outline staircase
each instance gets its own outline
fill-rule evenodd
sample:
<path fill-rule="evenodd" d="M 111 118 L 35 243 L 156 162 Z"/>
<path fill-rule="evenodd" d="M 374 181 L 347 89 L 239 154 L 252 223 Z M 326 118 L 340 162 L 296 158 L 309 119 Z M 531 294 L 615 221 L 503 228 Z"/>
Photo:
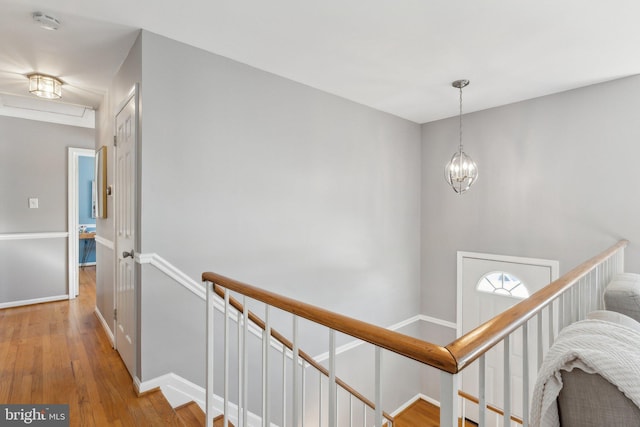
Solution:
<path fill-rule="evenodd" d="M 205 424 L 205 414 L 195 402 L 192 401 L 174 408 L 178 417 L 185 427 L 203 427 Z M 214 420 L 213 427 L 223 427 L 224 423 L 223 416 L 219 414 Z M 234 427 L 232 423 L 229 422 L 228 427 Z"/>
<path fill-rule="evenodd" d="M 421 340 L 373 325 L 210 272 L 201 275 L 206 288 L 207 325 L 207 410 L 209 414 L 216 413 L 213 402 L 214 382 L 222 385 L 223 413 L 230 414 L 231 398 L 237 398 L 237 418 L 242 425 L 246 425 L 248 383 L 261 388 L 262 424 L 269 425 L 273 418 L 283 418 L 298 427 L 305 417 L 317 417 L 317 425 L 336 426 L 345 419 L 350 425 L 377 426 L 396 425 L 394 418 L 382 410 L 382 350 L 439 370 L 440 397 L 439 426 L 456 427 L 465 416 L 465 405 L 459 405 L 460 397 L 476 404 L 479 426 L 485 426 L 496 417 L 496 425 L 510 426 L 514 422 L 527 426 L 529 422 L 529 404 L 534 382 L 545 355 L 563 328 L 586 317 L 588 312 L 602 308 L 604 288 L 614 275 L 624 271 L 624 249 L 629 241 L 622 240 L 606 250 L 579 265 L 531 296 L 445 346 Z M 341 333 L 366 343 L 373 349 L 374 356 L 372 377 L 374 400 L 370 401 L 336 377 L 336 333 Z M 329 337 L 328 368 L 319 365 L 298 347 L 298 322 L 300 318 L 328 332 Z M 260 342 L 262 369 L 248 382 L 247 346 L 248 324 L 258 329 L 257 336 Z M 460 392 L 459 386 L 464 369 L 479 377 L 478 398 Z M 488 369 L 485 354 L 497 345 L 505 357 L 501 373 Z M 512 354 L 521 354 L 522 387 L 512 387 Z M 270 309 L 278 310 L 281 325 L 289 322 L 290 340 L 271 327 Z M 487 402 L 487 385 L 501 380 L 504 384 L 502 400 Z M 264 321 L 246 308 L 249 302 L 264 314 Z M 230 396 L 229 382 L 238 380 L 237 395 Z M 314 367 L 317 375 L 305 375 L 305 367 Z M 274 385 L 270 377 L 282 374 L 282 380 Z M 347 396 L 348 402 L 339 404 L 339 393 Z M 275 415 L 270 413 L 271 406 L 282 406 Z M 222 375 L 214 376 L 214 366 L 221 367 Z M 351 423 L 354 414 L 361 414 L 358 423 Z M 216 337 L 219 343 L 217 352 L 213 350 Z M 215 320 L 216 309 L 223 313 Z M 319 378 L 309 387 L 309 379 Z M 240 303 L 231 293 L 243 299 Z M 307 390 L 318 390 L 309 396 Z M 359 406 L 354 411 L 352 400 Z M 283 366 L 273 372 L 273 366 Z M 430 425 L 420 421 L 418 425 Z M 206 424 L 211 426 L 211 417 Z"/>

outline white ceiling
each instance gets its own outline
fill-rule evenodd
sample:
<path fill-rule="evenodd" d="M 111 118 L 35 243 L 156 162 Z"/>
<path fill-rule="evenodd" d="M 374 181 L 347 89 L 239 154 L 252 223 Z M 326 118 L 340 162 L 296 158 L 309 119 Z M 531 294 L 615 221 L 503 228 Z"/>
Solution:
<path fill-rule="evenodd" d="M 464 92 L 465 113 L 640 73 L 640 24 L 640 1 L 636 0 L 548 0 L 526 1 L 500 0 L 327 0 L 314 2 L 299 0 L 189 0 L 174 1 L 0 0 L 0 93 L 27 95 L 26 73 L 38 71 L 59 76 L 65 82 L 63 102 L 97 107 L 115 72 L 124 59 L 140 27 L 372 107 L 420 123 L 457 115 L 457 91 L 449 85 L 454 80 L 467 77 L 472 83 Z M 40 11 L 55 15 L 63 24 L 57 32 L 42 30 L 32 22 L 31 12 Z"/>

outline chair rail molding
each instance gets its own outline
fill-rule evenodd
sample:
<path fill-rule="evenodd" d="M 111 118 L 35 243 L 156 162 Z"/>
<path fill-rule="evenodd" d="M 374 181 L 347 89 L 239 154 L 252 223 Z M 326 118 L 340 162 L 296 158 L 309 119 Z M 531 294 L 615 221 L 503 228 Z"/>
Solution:
<path fill-rule="evenodd" d="M 63 238 L 67 238 L 69 235 L 69 233 L 65 231 L 61 232 L 44 232 L 22 233 L 6 233 L 0 234 L 0 241 L 13 240 L 25 240 L 44 239 Z"/>
<path fill-rule="evenodd" d="M 95 239 L 96 243 L 100 244 L 103 246 L 112 250 L 116 248 L 114 242 L 101 236 L 97 235 L 96 234 Z"/>

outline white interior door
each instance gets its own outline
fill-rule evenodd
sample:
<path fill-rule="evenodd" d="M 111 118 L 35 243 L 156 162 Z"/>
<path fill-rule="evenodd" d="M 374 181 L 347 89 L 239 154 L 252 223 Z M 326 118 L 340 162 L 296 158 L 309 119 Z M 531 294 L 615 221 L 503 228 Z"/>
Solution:
<path fill-rule="evenodd" d="M 135 200 L 136 176 L 135 169 L 136 161 L 135 157 L 136 149 L 136 97 L 134 93 L 126 102 L 116 117 L 116 171 L 115 194 L 116 249 L 117 259 L 116 290 L 116 347 L 133 378 L 135 374 L 136 334 L 135 316 L 135 274 L 134 249 L 136 232 L 135 225 Z"/>
<path fill-rule="evenodd" d="M 554 261 L 470 253 L 458 253 L 459 271 L 459 293 L 461 300 L 458 310 L 461 317 L 459 325 L 459 334 L 465 334 L 486 321 L 499 314 L 523 299 L 539 290 L 558 277 L 558 262 Z M 504 346 L 500 343 L 486 354 L 486 379 L 485 394 L 487 403 L 504 409 Z M 510 381 L 512 414 L 522 416 L 523 412 L 522 391 L 523 385 L 523 355 L 522 332 L 518 331 L 510 338 L 511 358 L 511 376 Z M 473 366 L 463 371 L 461 389 L 474 396 L 479 396 L 478 361 Z M 529 360 L 530 396 L 534 385 L 537 369 L 535 358 L 534 338 L 536 333 L 536 325 L 530 324 L 529 343 Z M 478 405 L 465 401 L 465 417 L 478 422 Z M 497 417 L 487 415 L 487 421 L 492 425 Z M 502 425 L 502 420 L 498 420 L 495 425 Z"/>

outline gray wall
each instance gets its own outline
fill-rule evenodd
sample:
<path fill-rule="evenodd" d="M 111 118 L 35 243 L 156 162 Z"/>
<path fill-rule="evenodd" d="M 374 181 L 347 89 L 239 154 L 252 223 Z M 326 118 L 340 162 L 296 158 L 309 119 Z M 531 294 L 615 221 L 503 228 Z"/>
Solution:
<path fill-rule="evenodd" d="M 67 232 L 67 205 L 68 147 L 93 148 L 95 130 L 16 118 L 0 117 L 0 234 L 55 232 Z M 68 293 L 67 272 L 67 238 L 1 241 L 0 249 L 0 303 L 64 295 Z M 28 200 L 31 196 L 39 199 L 39 209 L 28 209 Z"/>
<path fill-rule="evenodd" d="M 464 119 L 464 150 L 476 160 L 480 173 L 478 181 L 467 194 L 458 197 L 443 181 L 443 168 L 457 146 L 457 118 L 422 125 L 422 313 L 449 321 L 456 320 L 456 251 L 461 250 L 553 259 L 560 260 L 561 274 L 623 238 L 632 241 L 626 252 L 627 271 L 640 272 L 640 255 L 637 244 L 640 240 L 640 228 L 637 223 L 640 213 L 640 201 L 635 190 L 640 152 L 640 122 L 637 117 L 640 106 L 640 77 L 636 76 L 466 115 Z"/>
<path fill-rule="evenodd" d="M 142 153 L 142 253 L 157 253 L 198 281 L 202 271 L 212 270 L 275 291 L 385 326 L 415 315 L 419 311 L 420 249 L 420 126 L 247 66 L 144 31 L 142 37 L 143 136 Z M 143 380 L 170 369 L 179 374 L 190 361 L 182 359 L 183 348 L 168 349 L 161 359 L 153 355 L 154 342 L 142 342 Z M 172 307 L 170 295 L 145 290 L 142 311 L 151 306 Z M 193 346 L 201 347 L 200 327 L 186 331 L 170 328 L 164 334 L 192 334 Z M 143 271 L 142 288 L 154 288 L 152 276 Z M 142 323 L 144 341 L 153 324 Z M 304 347 L 310 353 L 326 351 L 326 347 L 320 350 Z M 201 302 L 194 302 L 194 310 L 200 310 Z M 194 323 L 202 317 L 194 313 Z"/>

